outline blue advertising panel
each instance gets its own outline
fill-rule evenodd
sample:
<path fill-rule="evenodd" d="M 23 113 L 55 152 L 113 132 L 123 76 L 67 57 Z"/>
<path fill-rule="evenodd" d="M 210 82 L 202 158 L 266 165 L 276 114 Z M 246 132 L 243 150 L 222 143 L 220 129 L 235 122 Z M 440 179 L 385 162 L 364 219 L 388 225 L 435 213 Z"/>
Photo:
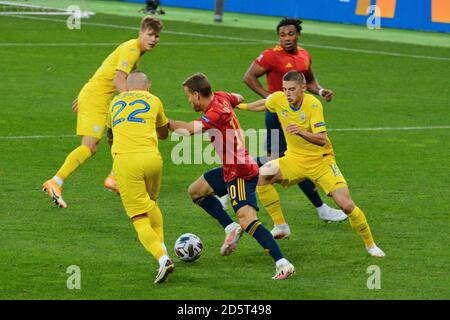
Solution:
<path fill-rule="evenodd" d="M 358 24 L 366 24 L 368 19 L 372 21 L 375 14 L 380 16 L 382 27 L 446 32 L 450 32 L 450 0 L 275 0 L 225 0 L 225 11 L 232 12 L 277 16 L 286 16 L 312 20 Z M 190 8 L 214 10 L 215 0 L 162 0 L 162 5 Z M 130 2 L 146 2 L 143 0 L 123 0 Z M 379 10 L 376 14 L 373 6 L 377 6 Z"/>

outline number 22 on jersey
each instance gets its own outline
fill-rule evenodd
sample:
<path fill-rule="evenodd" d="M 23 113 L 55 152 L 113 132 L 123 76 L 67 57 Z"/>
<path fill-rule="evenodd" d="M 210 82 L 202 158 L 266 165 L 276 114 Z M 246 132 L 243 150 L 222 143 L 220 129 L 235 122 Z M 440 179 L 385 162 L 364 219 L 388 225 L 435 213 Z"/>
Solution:
<path fill-rule="evenodd" d="M 140 114 L 146 113 L 150 110 L 151 106 L 147 102 L 143 100 L 135 100 L 128 104 L 124 100 L 119 100 L 113 105 L 112 110 L 113 117 L 112 120 L 112 128 L 119 124 L 125 121 L 140 123 L 145 123 L 145 120 L 137 116 Z M 137 109 L 130 113 L 126 118 L 124 117 L 118 118 L 124 109 L 128 106 L 134 106 L 137 105 L 142 105 L 144 108 Z"/>

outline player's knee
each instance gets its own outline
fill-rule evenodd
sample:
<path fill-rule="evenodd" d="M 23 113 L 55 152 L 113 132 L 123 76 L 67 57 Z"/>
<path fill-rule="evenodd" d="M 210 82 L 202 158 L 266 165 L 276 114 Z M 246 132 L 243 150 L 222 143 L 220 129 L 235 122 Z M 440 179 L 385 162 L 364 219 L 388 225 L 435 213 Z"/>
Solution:
<path fill-rule="evenodd" d="M 354 202 L 350 199 L 343 199 L 339 205 L 343 211 L 347 214 L 351 213 L 355 208 L 355 206 Z"/>
<path fill-rule="evenodd" d="M 191 184 L 188 188 L 187 192 L 188 192 L 189 195 L 192 200 L 195 200 L 196 196 L 196 192 L 195 189 L 194 184 Z"/>
<path fill-rule="evenodd" d="M 97 150 L 97 144 L 94 145 L 90 146 L 88 146 L 88 147 L 91 152 L 91 155 L 94 156 L 96 154 Z"/>
<path fill-rule="evenodd" d="M 84 136 L 82 139 L 82 145 L 83 145 L 90 149 L 91 155 L 95 155 L 97 151 L 97 147 L 99 143 L 100 140 L 96 138 L 87 136 Z"/>
<path fill-rule="evenodd" d="M 83 145 L 89 149 L 91 153 L 92 156 L 96 154 L 97 150 L 97 147 L 98 143 L 89 143 L 83 142 L 82 145 Z"/>
<path fill-rule="evenodd" d="M 242 228 L 245 230 L 250 223 L 257 219 L 256 210 L 251 206 L 247 205 L 237 210 L 236 215 Z"/>
<path fill-rule="evenodd" d="M 134 222 L 145 218 L 149 218 L 148 217 L 147 213 L 142 213 L 144 214 L 139 214 L 132 217 L 131 220 Z"/>
<path fill-rule="evenodd" d="M 204 197 L 205 196 L 201 191 L 197 183 L 192 183 L 188 188 L 188 193 L 191 199 L 195 202 L 199 199 Z"/>

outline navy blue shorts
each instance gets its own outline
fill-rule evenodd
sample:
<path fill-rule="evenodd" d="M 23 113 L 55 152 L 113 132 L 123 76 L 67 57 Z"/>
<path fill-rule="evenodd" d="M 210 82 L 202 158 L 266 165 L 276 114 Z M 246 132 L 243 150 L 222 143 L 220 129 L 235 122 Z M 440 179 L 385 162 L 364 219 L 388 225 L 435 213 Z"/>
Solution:
<path fill-rule="evenodd" d="M 246 205 L 249 205 L 253 207 L 258 211 L 260 210 L 257 205 L 256 188 L 258 180 L 258 176 L 257 176 L 250 180 L 246 180 L 242 178 L 238 178 L 226 183 L 224 181 L 223 170 L 222 166 L 206 172 L 203 176 L 214 191 L 217 196 L 221 197 L 227 194 L 229 195 L 232 206 L 235 213 L 242 207 Z"/>
<path fill-rule="evenodd" d="M 277 114 L 267 111 L 265 113 L 265 123 L 267 131 L 266 136 L 266 143 L 265 145 L 267 153 L 276 154 L 280 157 L 284 156 L 284 154 L 287 148 L 287 144 L 285 138 L 284 133 L 279 122 Z M 279 131 L 274 131 L 274 134 L 278 133 L 278 146 L 272 145 L 271 140 L 271 130 L 273 130 L 276 129 Z"/>

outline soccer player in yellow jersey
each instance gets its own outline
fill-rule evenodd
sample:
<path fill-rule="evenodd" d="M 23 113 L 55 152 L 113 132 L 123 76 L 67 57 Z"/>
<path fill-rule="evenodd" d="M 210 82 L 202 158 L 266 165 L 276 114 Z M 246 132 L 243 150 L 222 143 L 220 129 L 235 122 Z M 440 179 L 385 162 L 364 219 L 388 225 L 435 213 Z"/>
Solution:
<path fill-rule="evenodd" d="M 65 161 L 53 178 L 44 182 L 43 189 L 53 200 L 58 207 L 66 209 L 67 205 L 62 196 L 62 186 L 65 180 L 82 164 L 96 153 L 98 144 L 104 133 L 108 109 L 110 103 L 115 92 L 121 93 L 128 90 L 126 79 L 129 73 L 136 68 L 142 55 L 147 52 L 153 50 L 159 40 L 162 25 L 159 20 L 151 16 L 143 17 L 140 28 L 139 37 L 123 43 L 114 50 L 103 62 L 96 72 L 81 90 L 72 107 L 73 111 L 77 113 L 77 135 L 81 136 L 81 145 L 75 149 L 66 157 Z M 113 173 L 105 181 L 105 187 L 116 191 Z"/>
<path fill-rule="evenodd" d="M 269 96 L 266 100 L 260 100 L 253 103 L 241 105 L 237 108 L 253 111 L 262 111 L 266 109 L 277 114 L 282 128 L 286 135 L 287 151 L 283 157 L 270 161 L 260 168 L 257 191 L 263 205 L 273 210 L 281 210 L 279 197 L 273 199 L 267 191 L 269 185 L 278 183 L 285 187 L 292 186 L 305 179 L 309 179 L 322 188 L 325 193 L 333 198 L 335 202 L 347 215 L 352 227 L 361 237 L 369 254 L 376 257 L 385 257 L 384 253 L 374 242 L 369 225 L 362 210 L 356 206 L 352 199 L 346 182 L 335 161 L 334 155 L 329 153 L 331 143 L 327 136 L 326 129 L 321 102 L 311 94 L 305 94 L 306 84 L 303 74 L 297 71 L 288 71 L 283 78 L 283 92 L 278 91 Z"/>
<path fill-rule="evenodd" d="M 127 78 L 128 91 L 117 95 L 111 103 L 107 125 L 112 133 L 113 141 L 111 150 L 113 158 L 113 167 L 120 190 L 120 194 L 125 210 L 132 221 L 141 243 L 159 262 L 160 267 L 154 283 L 163 282 L 174 269 L 174 265 L 168 255 L 164 244 L 163 221 L 161 212 L 156 201 L 159 195 L 163 162 L 158 149 L 158 139 L 166 139 L 168 135 L 168 120 L 164 113 L 163 106 L 159 98 L 149 92 L 150 84 L 146 75 L 141 72 L 134 71 Z"/>

